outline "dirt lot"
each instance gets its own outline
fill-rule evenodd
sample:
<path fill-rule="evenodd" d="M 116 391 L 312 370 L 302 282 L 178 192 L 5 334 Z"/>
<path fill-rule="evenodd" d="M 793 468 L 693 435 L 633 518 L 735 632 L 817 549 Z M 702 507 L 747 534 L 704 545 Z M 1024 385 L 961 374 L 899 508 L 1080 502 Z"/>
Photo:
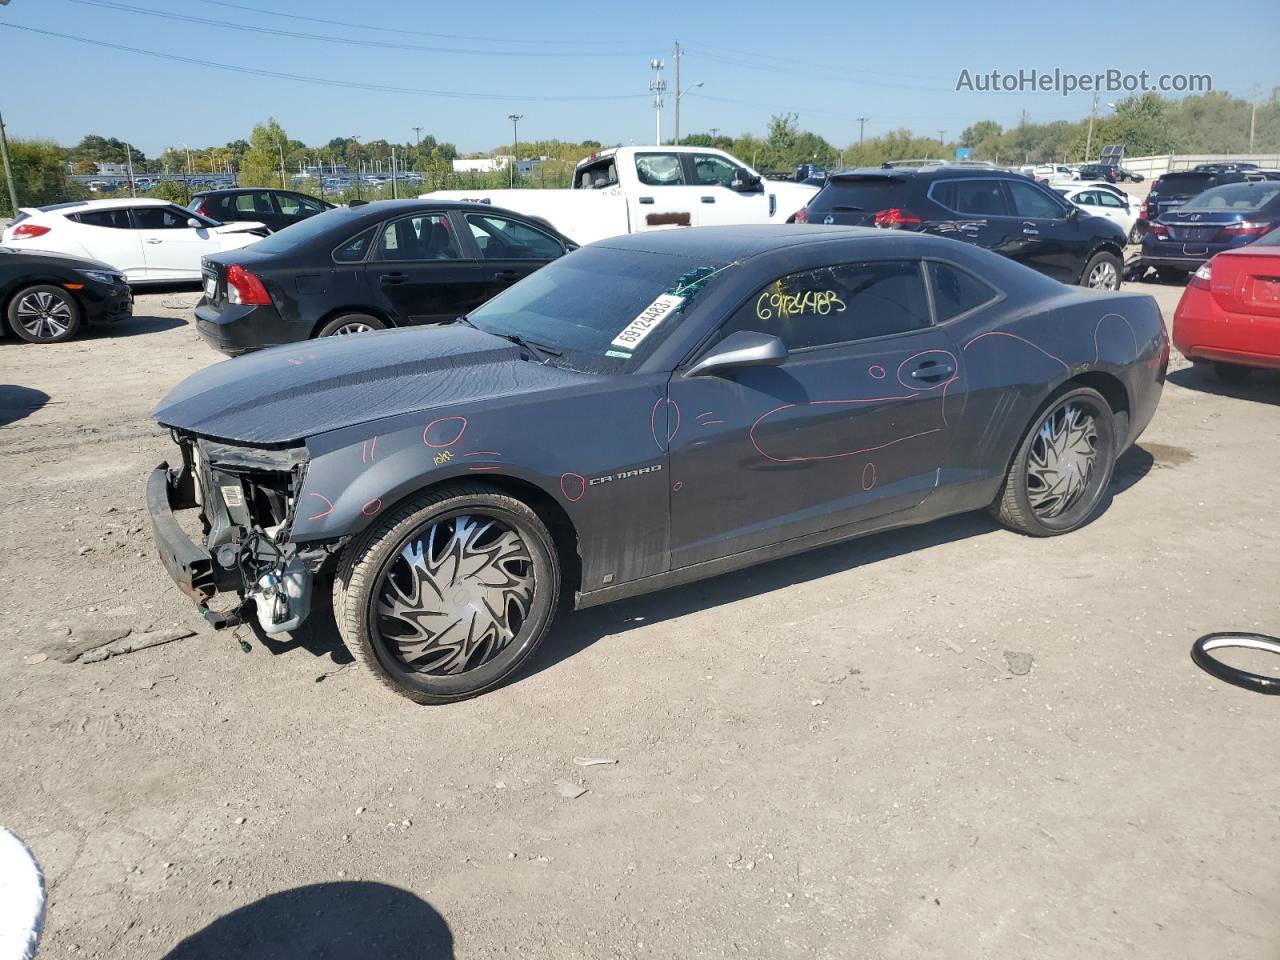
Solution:
<path fill-rule="evenodd" d="M 28 839 L 46 869 L 51 901 L 42 957 L 160 958 L 190 937 L 180 957 L 501 957 L 1252 958 L 1280 957 L 1278 704 L 1211 680 L 1187 658 L 1196 635 L 1225 627 L 1280 633 L 1275 494 L 1280 467 L 1280 376 L 1256 377 L 1242 388 L 1218 388 L 1178 360 L 1156 421 L 1122 463 L 1108 511 L 1086 530 L 1047 542 L 1016 536 L 975 514 L 844 545 L 704 583 L 567 617 L 520 679 L 476 701 L 419 709 L 361 675 L 328 629 L 249 654 L 201 625 L 154 558 L 142 500 L 146 473 L 172 450 L 146 414 L 168 387 L 216 358 L 186 326 L 188 292 L 140 296 L 136 319 L 114 331 L 43 349 L 0 340 L 0 478 L 7 495 L 0 530 L 0 820 Z M 164 628 L 195 627 L 198 636 L 94 664 L 33 660 L 85 627 Z M 1154 287 L 1170 319 L 1178 289 Z M 609 758 L 617 763 L 581 767 L 574 757 Z"/>

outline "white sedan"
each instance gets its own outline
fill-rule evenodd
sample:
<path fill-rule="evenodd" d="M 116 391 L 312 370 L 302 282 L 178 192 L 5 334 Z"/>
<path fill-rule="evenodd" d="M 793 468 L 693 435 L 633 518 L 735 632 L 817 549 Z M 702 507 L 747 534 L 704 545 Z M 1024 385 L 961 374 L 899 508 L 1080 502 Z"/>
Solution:
<path fill-rule="evenodd" d="M 1130 243 L 1140 242 L 1141 234 L 1137 227 L 1141 206 L 1137 201 L 1104 184 L 1082 184 L 1068 187 L 1060 186 L 1053 187 L 1067 200 L 1092 215 L 1104 217 L 1116 223 L 1124 229 Z"/>
<path fill-rule="evenodd" d="M 267 232 L 263 224 L 252 222 L 223 224 L 160 199 L 128 198 L 62 203 L 40 208 L 22 208 L 3 236 L 3 244 L 20 249 L 54 251 L 104 262 L 120 270 L 130 284 L 200 280 L 202 259 L 206 255 L 241 248 L 256 241 Z"/>

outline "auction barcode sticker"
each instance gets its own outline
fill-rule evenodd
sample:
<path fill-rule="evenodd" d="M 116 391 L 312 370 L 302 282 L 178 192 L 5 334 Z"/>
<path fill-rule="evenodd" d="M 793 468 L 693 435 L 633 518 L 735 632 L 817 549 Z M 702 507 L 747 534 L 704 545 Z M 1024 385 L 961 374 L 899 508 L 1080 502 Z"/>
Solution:
<path fill-rule="evenodd" d="M 611 342 L 612 346 L 633 349 L 657 326 L 684 303 L 685 297 L 668 294 L 661 294 L 619 333 Z"/>

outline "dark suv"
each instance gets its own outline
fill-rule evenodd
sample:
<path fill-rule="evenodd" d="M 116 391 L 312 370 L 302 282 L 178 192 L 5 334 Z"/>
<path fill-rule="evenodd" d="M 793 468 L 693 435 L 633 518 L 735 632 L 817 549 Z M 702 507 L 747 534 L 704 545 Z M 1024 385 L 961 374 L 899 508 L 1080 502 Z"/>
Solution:
<path fill-rule="evenodd" d="M 194 195 L 189 206 L 192 211 L 222 222 L 252 221 L 262 223 L 274 232 L 316 214 L 332 209 L 334 205 L 302 193 L 278 189 L 258 188 L 235 188 L 207 191 Z"/>
<path fill-rule="evenodd" d="M 1280 178 L 1280 172 L 1255 169 L 1226 169 L 1230 167 L 1240 168 L 1241 164 L 1202 164 L 1190 171 L 1177 171 L 1165 173 L 1152 183 L 1140 220 L 1148 222 L 1155 220 L 1172 209 L 1180 206 L 1188 200 L 1214 187 L 1243 182 L 1271 180 Z"/>
<path fill-rule="evenodd" d="M 1106 219 L 1088 215 L 1051 190 L 1019 174 L 999 170 L 941 165 L 921 168 L 866 168 L 834 174 L 795 219 L 801 222 L 899 228 L 940 235 L 973 243 L 1018 261 L 1065 283 L 1112 289 L 1119 288 L 1126 237 L 1122 227 Z"/>

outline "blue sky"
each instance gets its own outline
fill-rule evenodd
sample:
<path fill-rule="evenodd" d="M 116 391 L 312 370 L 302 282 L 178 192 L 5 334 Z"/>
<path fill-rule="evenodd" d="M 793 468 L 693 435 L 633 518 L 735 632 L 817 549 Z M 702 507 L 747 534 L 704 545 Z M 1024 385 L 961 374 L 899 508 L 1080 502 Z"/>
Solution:
<path fill-rule="evenodd" d="M 859 116 L 867 116 L 867 137 L 901 127 L 950 139 L 979 118 L 1013 126 L 1024 109 L 1032 121 L 1087 117 L 1091 94 L 955 92 L 959 72 L 1034 68 L 1085 73 L 1111 69 L 1212 74 L 1214 86 L 1244 96 L 1280 83 L 1275 51 L 1280 29 L 1273 0 L 1236 0 L 1214 16 L 1202 1 L 1161 0 L 1155 17 L 1120 3 L 1006 4 L 978 0 L 791 5 L 769 2 L 507 2 L 417 4 L 390 0 L 286 2 L 282 0 L 14 0 L 0 8 L 0 41 L 9 52 L 0 103 L 11 137 L 51 137 L 69 145 L 88 132 L 129 139 L 150 155 L 168 144 L 219 144 L 248 134 L 253 123 L 273 114 L 295 138 L 312 143 L 340 135 L 408 141 L 415 125 L 470 152 L 510 141 L 509 112 L 521 113 L 520 137 L 649 143 L 654 136 L 649 60 L 667 61 L 664 136 L 672 136 L 673 40 L 685 47 L 681 84 L 705 83 L 682 100 L 682 131 L 763 132 L 771 112 L 796 111 L 802 125 L 841 145 L 857 140 Z M 353 89 L 230 72 L 14 29 L 9 24 L 194 59 L 401 90 Z M 238 25 L 239 29 L 157 16 L 161 13 Z M 443 93 L 482 95 L 490 99 L 447 98 Z M 262 29 L 314 35 L 310 38 L 281 36 Z M 302 17 L 348 22 L 343 27 Z"/>

